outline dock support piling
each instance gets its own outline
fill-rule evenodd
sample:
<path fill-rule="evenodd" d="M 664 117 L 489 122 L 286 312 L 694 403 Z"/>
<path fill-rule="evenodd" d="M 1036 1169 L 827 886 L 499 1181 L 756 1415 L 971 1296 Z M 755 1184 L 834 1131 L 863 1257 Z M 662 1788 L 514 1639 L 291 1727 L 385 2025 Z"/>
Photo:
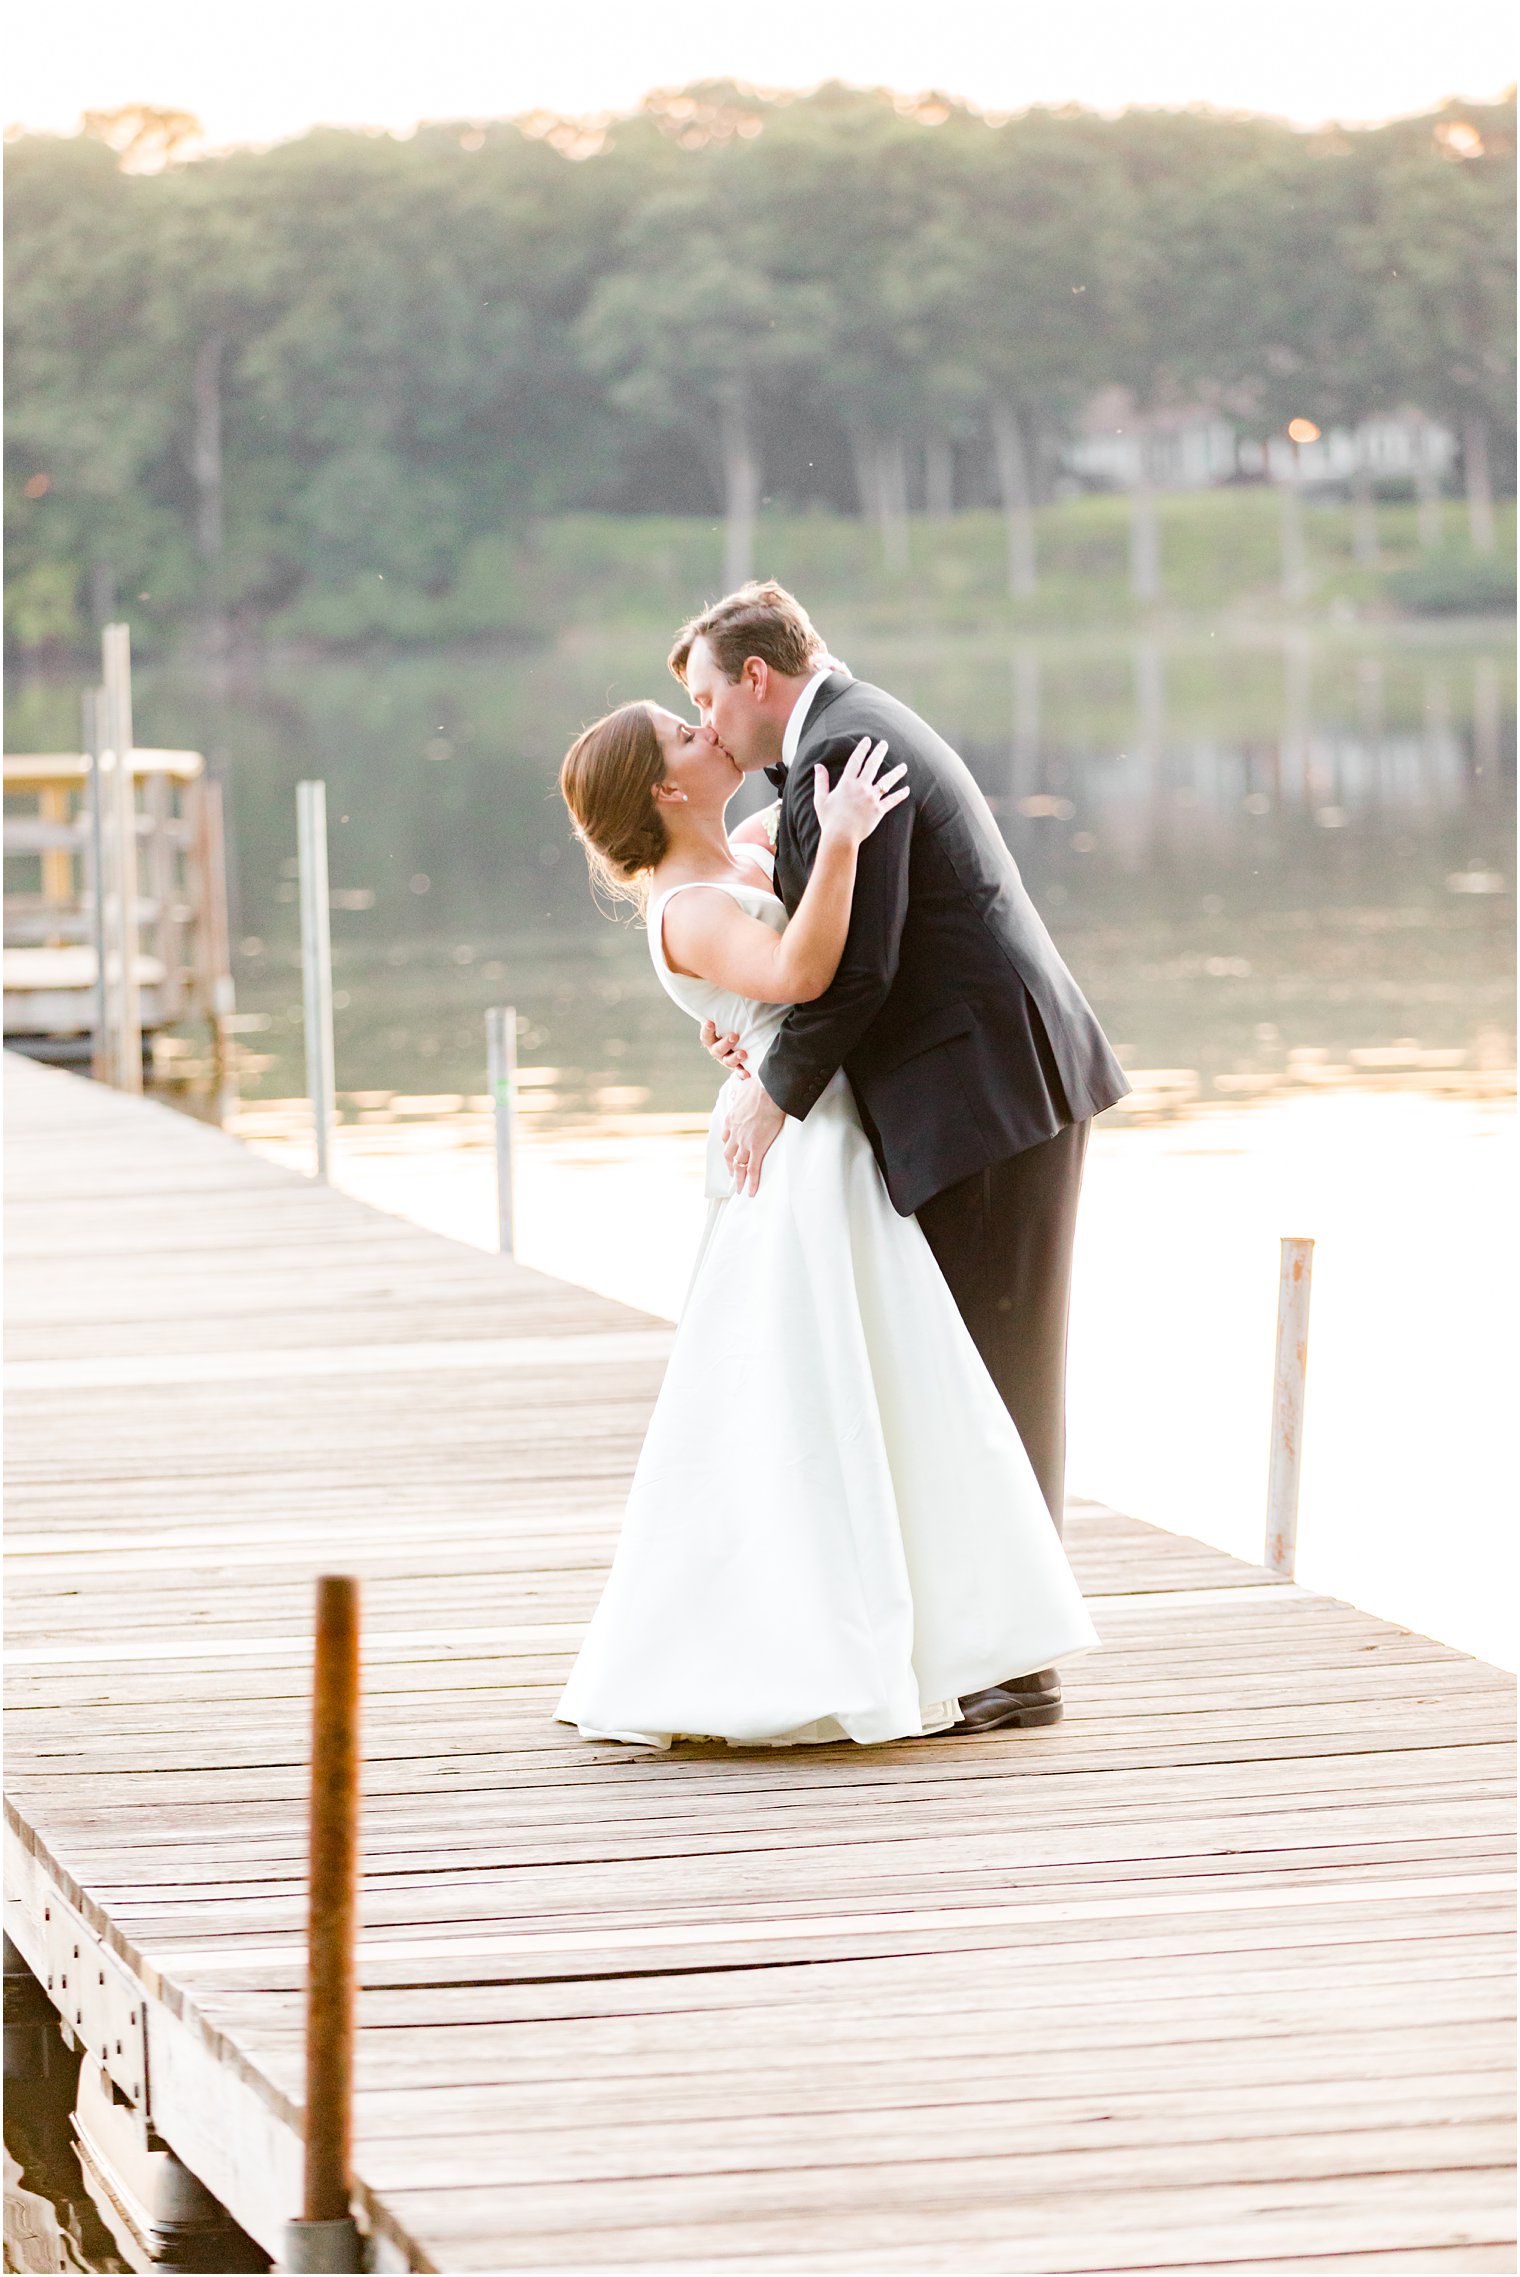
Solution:
<path fill-rule="evenodd" d="M 304 2183 L 302 2218 L 287 2225 L 285 2267 L 292 2271 L 357 2271 L 363 2267 L 363 2242 L 349 2210 L 358 1873 L 360 1749 L 360 1583 L 351 1576 L 324 1575 L 317 1583 L 311 1764 Z"/>
<path fill-rule="evenodd" d="M 347 2219 L 326 2223 L 304 2221 L 288 2223 L 280 2270 L 291 2273 L 324 2272 L 349 2273 L 362 2271 L 365 2265 L 362 2239 L 353 2219 Z"/>
<path fill-rule="evenodd" d="M 494 1006 L 487 1010 L 488 1084 L 493 1103 L 498 1207 L 498 1250 L 502 1255 L 515 1255 L 515 1162 L 517 1098 L 517 1014 L 514 1006 Z"/>
<path fill-rule="evenodd" d="M 299 883 L 306 1073 L 313 1118 L 317 1179 L 329 1182 L 335 1109 L 335 1059 L 332 1016 L 332 986 L 325 784 L 321 781 L 302 781 L 297 786 Z"/>
<path fill-rule="evenodd" d="M 1314 1241 L 1306 1238 L 1282 1238 L 1264 1564 L 1287 1581 L 1294 1578 L 1312 1265 Z"/>

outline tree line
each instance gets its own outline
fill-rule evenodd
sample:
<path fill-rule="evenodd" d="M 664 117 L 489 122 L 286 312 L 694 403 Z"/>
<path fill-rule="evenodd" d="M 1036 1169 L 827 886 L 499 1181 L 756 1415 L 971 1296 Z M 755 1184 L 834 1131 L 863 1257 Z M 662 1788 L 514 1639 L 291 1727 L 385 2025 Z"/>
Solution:
<path fill-rule="evenodd" d="M 146 109 L 93 118 L 79 137 L 22 136 L 8 146 L 8 596 L 13 637 L 25 647 L 72 646 L 118 605 L 164 628 L 204 615 L 255 629 L 311 594 L 354 595 L 379 585 L 435 595 L 503 560 L 501 538 L 533 518 L 574 511 L 722 514 L 729 579 L 747 572 L 761 507 L 823 505 L 872 517 L 888 568 L 903 566 L 907 513 L 997 503 L 1007 519 L 1010 590 L 1028 594 L 1038 577 L 1034 513 L 1087 404 L 1119 389 L 1142 445 L 1134 496 L 1136 562 L 1154 542 L 1143 438 L 1179 404 L 1215 409 L 1249 439 L 1412 409 L 1456 432 L 1477 532 L 1484 499 L 1514 481 L 1514 105 L 1459 105 L 1371 130 L 1302 132 L 1263 117 L 1044 109 L 997 121 L 954 102 L 842 90 L 768 98 L 725 83 L 649 98 L 636 114 L 595 129 L 547 117 L 428 125 L 409 138 L 324 129 L 266 151 L 191 158 L 195 121 Z"/>

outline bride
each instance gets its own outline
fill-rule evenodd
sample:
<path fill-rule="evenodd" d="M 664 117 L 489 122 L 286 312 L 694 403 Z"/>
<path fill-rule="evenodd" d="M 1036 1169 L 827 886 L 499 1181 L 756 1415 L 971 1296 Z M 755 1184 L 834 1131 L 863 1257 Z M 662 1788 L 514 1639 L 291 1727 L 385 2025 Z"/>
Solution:
<path fill-rule="evenodd" d="M 556 1713 L 585 1737 L 664 1748 L 681 1736 L 749 1745 L 890 1741 L 950 1729 L 962 1695 L 1050 1666 L 1098 1642 L 1023 1446 L 916 1222 L 893 1209 L 844 1073 L 837 1072 L 805 1120 L 786 1123 L 755 1195 L 738 1195 L 723 1160 L 721 1095 L 708 1144 L 709 1215 L 665 1377 L 635 1473 L 612 1570 Z M 832 791 L 821 767 L 813 782 L 821 844 L 806 892 L 788 924 L 758 819 L 727 835 L 724 812 L 744 777 L 714 736 L 653 703 L 629 703 L 583 731 L 563 762 L 560 784 L 596 880 L 645 904 L 650 952 L 664 989 L 692 1019 L 738 1035 L 756 1069 L 790 1005 L 819 997 L 833 979 L 846 939 L 859 845 L 906 794 L 881 745 L 862 740 Z"/>

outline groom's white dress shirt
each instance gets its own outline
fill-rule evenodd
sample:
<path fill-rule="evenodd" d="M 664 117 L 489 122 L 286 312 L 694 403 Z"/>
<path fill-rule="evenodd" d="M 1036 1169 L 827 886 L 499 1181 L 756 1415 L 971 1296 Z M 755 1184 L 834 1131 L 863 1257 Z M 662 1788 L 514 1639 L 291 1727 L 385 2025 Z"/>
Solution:
<path fill-rule="evenodd" d="M 842 674 L 847 678 L 851 677 L 848 668 L 831 658 L 811 677 L 795 704 L 784 731 L 781 753 L 781 764 L 788 768 L 795 759 L 805 721 L 817 691 L 825 680 L 835 674 Z"/>

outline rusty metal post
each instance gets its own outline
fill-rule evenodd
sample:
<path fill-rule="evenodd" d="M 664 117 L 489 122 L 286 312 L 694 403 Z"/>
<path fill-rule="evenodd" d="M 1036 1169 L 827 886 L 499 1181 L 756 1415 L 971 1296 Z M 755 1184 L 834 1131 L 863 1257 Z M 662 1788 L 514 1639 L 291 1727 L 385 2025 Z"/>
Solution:
<path fill-rule="evenodd" d="M 1282 1239 L 1264 1564 L 1288 1581 L 1294 1576 L 1313 1250 L 1312 1239 L 1286 1237 Z"/>
<path fill-rule="evenodd" d="M 363 2243 L 350 2212 L 351 2111 L 355 1996 L 360 1758 L 359 1582 L 353 1577 L 326 1575 L 317 1584 L 311 1767 L 304 2186 L 302 2219 L 287 2224 L 285 2267 L 292 2271 L 357 2271 L 363 2267 Z"/>

